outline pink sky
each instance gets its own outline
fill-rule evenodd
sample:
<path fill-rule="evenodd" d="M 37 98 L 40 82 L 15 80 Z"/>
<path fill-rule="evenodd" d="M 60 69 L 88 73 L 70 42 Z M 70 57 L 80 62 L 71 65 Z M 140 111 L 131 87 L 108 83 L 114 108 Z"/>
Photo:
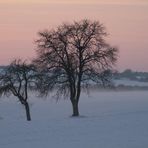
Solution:
<path fill-rule="evenodd" d="M 120 50 L 118 63 L 116 68 L 119 70 L 123 70 L 127 68 L 131 68 L 135 70 L 142 71 L 148 71 L 148 10 L 148 4 L 147 0 L 95 0 L 57 0 L 1 0 L 0 3 L 0 63 L 5 65 L 9 63 L 15 57 L 27 59 L 35 56 L 35 46 L 34 41 L 37 37 L 37 32 L 44 29 L 49 28 L 55 27 L 63 22 L 70 22 L 74 20 L 79 20 L 85 18 L 96 20 L 100 20 L 100 22 L 104 23 L 109 33 L 108 41 L 112 44 L 118 46 Z"/>

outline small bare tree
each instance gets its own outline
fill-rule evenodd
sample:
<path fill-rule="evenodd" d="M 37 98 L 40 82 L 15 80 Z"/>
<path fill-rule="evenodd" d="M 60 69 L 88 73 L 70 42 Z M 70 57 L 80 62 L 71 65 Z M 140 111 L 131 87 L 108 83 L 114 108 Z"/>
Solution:
<path fill-rule="evenodd" d="M 109 70 L 111 70 L 117 59 L 117 50 L 115 47 L 111 47 L 105 40 L 107 33 L 104 26 L 97 21 L 83 20 L 79 22 L 75 22 L 71 24 L 64 24 L 60 26 L 54 30 L 46 30 L 39 33 L 39 38 L 36 42 L 38 47 L 37 52 L 38 57 L 36 58 L 35 62 L 38 67 L 42 69 L 44 77 L 40 83 L 39 87 L 41 94 L 48 94 L 48 90 L 49 91 L 53 90 L 53 88 L 57 88 L 57 97 L 70 97 L 73 109 L 73 116 L 79 116 L 78 104 L 80 97 L 82 87 L 88 88 L 87 85 L 93 82 L 101 84 L 105 84 L 109 82 Z"/>
<path fill-rule="evenodd" d="M 34 83 L 35 85 L 35 80 L 37 75 L 36 68 L 32 65 L 26 64 L 26 62 L 22 62 L 21 60 L 14 60 L 10 65 L 4 68 L 0 75 L 0 96 L 10 96 L 12 93 L 15 97 L 19 98 L 18 99 L 25 108 L 27 120 L 30 121 L 31 119 L 30 110 L 28 102 L 28 88 L 33 88 Z"/>

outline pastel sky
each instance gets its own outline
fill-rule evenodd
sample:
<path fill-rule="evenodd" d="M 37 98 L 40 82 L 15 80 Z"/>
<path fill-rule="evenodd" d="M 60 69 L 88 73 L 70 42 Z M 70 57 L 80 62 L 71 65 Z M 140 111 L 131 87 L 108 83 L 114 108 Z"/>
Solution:
<path fill-rule="evenodd" d="M 111 44 L 119 47 L 119 59 L 117 65 L 117 70 L 123 70 L 127 68 L 132 68 L 133 70 L 144 71 L 148 71 L 148 6 L 148 0 L 83 0 L 0 0 L 0 65 L 5 65 L 7 64 L 16 57 L 19 58 L 29 59 L 35 56 L 35 49 L 36 47 L 34 43 L 37 37 L 37 32 L 41 30 L 48 29 L 55 27 L 63 22 L 71 22 L 74 20 L 80 20 L 86 18 L 94 20 L 98 20 L 105 25 L 109 34 L 107 39 Z"/>

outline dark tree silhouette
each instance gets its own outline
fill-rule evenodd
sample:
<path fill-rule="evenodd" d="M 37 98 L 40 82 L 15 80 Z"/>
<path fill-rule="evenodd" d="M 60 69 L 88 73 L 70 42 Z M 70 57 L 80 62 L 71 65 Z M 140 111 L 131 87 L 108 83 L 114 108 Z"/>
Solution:
<path fill-rule="evenodd" d="M 37 52 L 37 57 L 35 61 L 36 65 L 41 69 L 44 76 L 41 83 L 40 80 L 39 86 L 40 92 L 47 95 L 49 91 L 57 89 L 57 98 L 66 97 L 70 97 L 73 109 L 73 116 L 79 116 L 78 104 L 79 102 L 82 87 L 89 88 L 88 85 L 93 82 L 101 84 L 105 84 L 109 82 L 109 72 L 113 67 L 117 59 L 117 48 L 110 46 L 105 40 L 107 33 L 104 26 L 97 21 L 83 20 L 79 22 L 75 22 L 71 24 L 64 24 L 60 26 L 54 30 L 46 30 L 39 33 L 39 38 L 36 42 L 38 47 Z"/>
<path fill-rule="evenodd" d="M 33 85 L 35 85 L 35 83 L 37 75 L 36 68 L 32 65 L 26 64 L 26 62 L 22 62 L 21 60 L 14 60 L 10 65 L 4 68 L 0 75 L 0 96 L 9 96 L 12 94 L 16 97 L 18 98 L 22 105 L 24 105 L 26 113 L 27 120 L 30 121 L 31 119 L 30 110 L 28 102 L 28 88 L 33 88 Z"/>

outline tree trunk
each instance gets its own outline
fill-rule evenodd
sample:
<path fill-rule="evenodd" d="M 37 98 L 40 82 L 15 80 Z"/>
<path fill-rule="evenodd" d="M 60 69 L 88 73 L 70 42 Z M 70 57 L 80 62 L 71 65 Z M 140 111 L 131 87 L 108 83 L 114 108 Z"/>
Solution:
<path fill-rule="evenodd" d="M 79 116 L 79 110 L 78 105 L 78 101 L 72 101 L 73 113 L 73 115 L 71 116 L 75 117 Z"/>
<path fill-rule="evenodd" d="M 25 106 L 26 113 L 27 121 L 31 121 L 30 109 L 29 106 L 28 102 L 27 102 L 24 104 Z"/>

